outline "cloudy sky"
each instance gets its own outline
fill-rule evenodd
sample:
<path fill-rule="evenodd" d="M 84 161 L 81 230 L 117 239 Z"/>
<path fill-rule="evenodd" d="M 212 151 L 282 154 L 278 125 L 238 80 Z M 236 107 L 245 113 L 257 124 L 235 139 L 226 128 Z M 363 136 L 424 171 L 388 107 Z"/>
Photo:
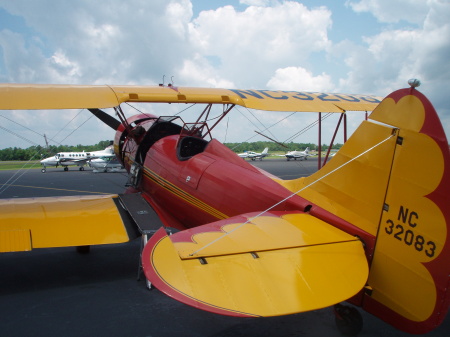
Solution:
<path fill-rule="evenodd" d="M 100 1 L 84 0 L 0 0 L 0 83 L 111 84 L 154 85 L 172 79 L 175 85 L 251 89 L 270 89 L 386 95 L 393 90 L 407 86 L 407 79 L 419 78 L 423 85 L 418 89 L 428 96 L 441 116 L 446 132 L 450 134 L 450 101 L 448 92 L 450 85 L 450 0 L 315 0 L 293 1 L 249 0 L 154 0 Z M 5 112 L 0 111 L 0 148 L 13 146 L 24 147 L 44 143 L 43 134 L 65 144 L 93 144 L 113 137 L 113 133 L 84 111 Z M 263 140 L 254 136 L 255 125 L 244 125 L 246 110 L 239 109 L 218 130 L 216 137 L 222 141 Z M 315 114 L 302 114 L 278 123 L 270 134 L 283 141 L 315 120 Z M 284 118 L 287 114 L 255 113 L 259 121 L 266 127 Z M 179 112 L 183 107 L 157 105 L 141 109 L 163 115 Z M 316 131 L 311 131 L 296 138 L 296 142 L 316 142 Z M 352 127 L 363 119 L 360 114 L 351 118 Z"/>

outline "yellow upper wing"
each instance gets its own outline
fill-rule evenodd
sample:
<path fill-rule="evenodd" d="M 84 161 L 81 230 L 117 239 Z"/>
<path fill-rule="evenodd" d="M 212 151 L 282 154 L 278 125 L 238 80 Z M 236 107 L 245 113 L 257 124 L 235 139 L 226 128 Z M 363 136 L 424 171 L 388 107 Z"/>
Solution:
<path fill-rule="evenodd" d="M 341 112 L 345 110 L 362 111 L 371 111 L 382 101 L 380 97 L 365 95 L 355 95 L 312 93 L 292 91 L 250 90 L 207 88 L 148 86 L 66 85 L 26 84 L 0 84 L 0 110 L 27 109 L 70 109 L 93 108 L 109 108 L 117 106 L 124 102 L 195 103 L 234 104 L 254 109 L 277 111 Z"/>

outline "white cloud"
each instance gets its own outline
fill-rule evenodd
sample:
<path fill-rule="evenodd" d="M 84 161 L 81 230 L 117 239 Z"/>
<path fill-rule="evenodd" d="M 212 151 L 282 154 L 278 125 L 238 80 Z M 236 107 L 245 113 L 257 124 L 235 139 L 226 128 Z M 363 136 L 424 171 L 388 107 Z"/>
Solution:
<path fill-rule="evenodd" d="M 61 68 L 65 70 L 70 77 L 77 76 L 81 76 L 80 70 L 80 66 L 75 62 L 70 61 L 63 52 L 59 51 L 58 51 L 53 55 L 51 56 L 51 60 L 56 66 Z"/>
<path fill-rule="evenodd" d="M 450 111 L 447 91 L 450 79 L 450 68 L 448 64 L 448 55 L 450 55 L 450 23 L 447 19 L 450 15 L 450 3 L 438 0 L 421 1 L 420 7 L 423 15 L 414 15 L 408 12 L 416 10 L 406 6 L 406 1 L 389 1 L 391 2 L 371 0 L 372 1 L 360 1 L 381 21 L 395 22 L 394 17 L 406 20 L 407 15 L 409 21 L 417 24 L 416 28 L 409 27 L 395 28 L 387 25 L 379 34 L 363 37 L 364 45 L 359 45 L 350 41 L 343 41 L 333 46 L 333 61 L 338 62 L 343 59 L 348 69 L 347 75 L 339 79 L 338 91 L 349 92 L 371 93 L 384 96 L 397 89 L 408 86 L 406 81 L 411 78 L 419 78 L 423 84 L 418 89 L 427 96 L 435 107 L 440 116 L 446 133 L 450 137 Z M 408 5 L 414 5 L 415 1 L 409 1 Z M 400 13 L 402 7 L 405 13 Z M 426 5 L 425 11 L 422 5 Z"/>
<path fill-rule="evenodd" d="M 268 0 L 239 0 L 240 4 L 242 4 L 252 6 L 265 6 L 269 5 L 269 4 L 274 1 Z"/>
<path fill-rule="evenodd" d="M 10 1 L 0 0 L 0 8 L 21 18 L 20 23 L 0 30 L 0 81 L 22 83 L 132 84 L 154 85 L 161 82 L 164 74 L 167 83 L 172 76 L 176 85 L 236 88 L 260 88 L 314 91 L 332 91 L 386 95 L 392 90 L 404 87 L 411 76 L 422 80 L 421 90 L 428 95 L 442 116 L 450 114 L 446 90 L 450 80 L 448 57 L 450 53 L 450 2 L 440 0 L 417 1 L 397 0 L 353 0 L 346 3 L 354 11 L 353 16 L 370 13 L 378 19 L 378 26 L 366 31 L 364 26 L 352 28 L 352 38 L 355 29 L 361 32 L 359 39 L 332 41 L 329 34 L 333 29 L 343 29 L 339 22 L 353 18 L 341 17 L 339 10 L 334 11 L 322 6 L 310 8 L 296 1 L 242 0 L 239 8 L 224 4 L 212 10 L 198 11 L 198 16 L 192 16 L 196 3 L 188 0 L 124 1 L 112 0 L 101 6 L 89 0 L 67 1 L 38 0 L 34 1 L 19 0 Z M 94 122 L 89 122 L 88 129 L 81 137 L 91 144 L 92 131 L 101 128 Z M 53 116 L 44 133 L 57 126 L 58 117 Z M 37 114 L 31 114 L 30 121 L 38 124 Z M 52 20 L 41 19 L 50 12 Z M 40 117 L 43 121 L 51 115 L 44 114 Z"/>
<path fill-rule="evenodd" d="M 408 78 L 415 77 L 421 79 L 423 85 L 421 89 L 433 95 L 445 95 L 442 84 L 450 79 L 450 70 L 448 66 L 448 55 L 450 55 L 450 23 L 447 19 L 450 15 L 450 3 L 445 4 L 441 1 L 428 1 L 423 21 L 418 28 L 386 29 L 376 35 L 363 38 L 367 46 L 359 46 L 347 41 L 337 45 L 341 52 L 349 69 L 348 77 L 340 80 L 341 86 L 360 86 L 365 87 L 363 81 L 373 83 L 378 94 L 386 94 L 391 90 L 399 87 L 404 87 Z M 385 1 L 370 1 L 372 6 L 384 7 Z M 384 87 L 387 92 L 382 92 Z"/>
<path fill-rule="evenodd" d="M 186 71 L 186 65 L 198 62 L 196 68 L 204 67 L 207 60 L 214 69 L 215 83 L 235 82 L 242 86 L 263 86 L 272 76 L 274 69 L 306 63 L 313 52 L 323 52 L 331 45 L 326 32 L 331 26 L 331 12 L 325 8 L 309 9 L 297 2 L 271 2 L 274 7 L 260 7 L 270 2 L 246 2 L 250 5 L 244 12 L 238 12 L 230 5 L 213 10 L 201 12 L 199 16 L 192 21 L 192 4 L 189 0 L 148 2 L 136 0 L 125 3 L 111 1 L 108 6 L 96 6 L 88 0 L 67 3 L 42 0 L 31 3 L 21 0 L 2 4 L 9 13 L 22 16 L 33 32 L 33 40 L 21 34 L 17 43 L 11 36 L 6 44 L 7 31 L 0 32 L 4 55 L 22 55 L 19 59 L 12 57 L 5 60 L 7 81 L 16 82 L 91 83 L 138 83 L 155 84 L 161 81 L 162 75 L 175 76 L 178 83 L 190 84 L 191 79 Z M 43 14 L 50 9 L 54 14 L 52 20 L 42 20 Z M 67 63 L 63 66 L 60 61 L 63 54 Z M 205 78 L 204 86 L 212 81 Z M 218 60 L 217 64 L 210 63 L 211 59 Z"/>
<path fill-rule="evenodd" d="M 187 33 L 188 33 L 187 28 L 187 24 L 191 19 L 193 14 L 192 9 L 192 3 L 188 0 L 183 0 L 180 2 L 172 2 L 168 4 L 166 9 L 167 17 L 171 18 L 169 25 L 174 32 L 181 38 L 185 38 Z"/>
<path fill-rule="evenodd" d="M 192 4 L 186 0 L 168 2 L 131 0 L 126 2 L 110 2 L 104 6 L 99 6 L 90 1 L 82 0 L 75 2 L 57 2 L 42 0 L 30 3 L 21 0 L 7 3 L 2 6 L 12 14 L 22 16 L 33 31 L 36 36 L 42 36 L 45 40 L 45 47 L 37 46 L 31 39 L 27 41 L 27 52 L 16 68 L 7 63 L 9 81 L 20 82 L 24 80 L 17 77 L 14 71 L 20 72 L 22 67 L 30 65 L 38 69 L 48 62 L 52 55 L 57 51 L 79 66 L 79 71 L 84 77 L 77 77 L 65 69 L 54 69 L 55 78 L 49 78 L 49 73 L 43 71 L 36 74 L 35 81 L 74 83 L 155 83 L 162 75 L 172 73 L 179 63 L 179 54 L 189 58 L 189 48 L 186 38 L 187 26 L 192 14 Z M 13 43 L 1 45 L 6 52 L 15 55 L 24 55 Z M 53 13 L 51 21 L 42 19 L 50 9 Z M 36 58 L 37 53 L 43 57 Z"/>
<path fill-rule="evenodd" d="M 330 44 L 326 33 L 331 24 L 331 12 L 324 8 L 310 10 L 300 3 L 294 2 L 283 2 L 270 7 L 251 6 L 242 12 L 238 12 L 231 6 L 220 7 L 216 10 L 203 12 L 190 24 L 191 34 L 191 43 L 202 55 L 212 55 L 220 58 L 220 65 L 217 69 L 224 78 L 232 78 L 240 86 L 260 86 L 266 83 L 273 73 L 273 69 L 285 67 L 306 62 L 312 53 L 326 50 Z"/>
<path fill-rule="evenodd" d="M 211 66 L 207 59 L 198 54 L 192 59 L 188 59 L 184 60 L 183 65 L 179 72 L 179 76 L 182 78 L 190 78 L 190 86 L 203 86 L 217 88 L 236 88 L 233 82 L 222 78 L 218 75 L 215 68 Z"/>
<path fill-rule="evenodd" d="M 392 23 L 396 23 L 402 20 L 413 23 L 419 24 L 423 22 L 426 16 L 428 6 L 427 1 L 421 0 L 361 0 L 358 2 L 349 1 L 345 2 L 356 12 L 370 12 L 381 22 Z"/>
<path fill-rule="evenodd" d="M 277 69 L 273 77 L 268 81 L 267 86 L 269 89 L 278 90 L 316 91 L 332 92 L 334 90 L 334 86 L 329 75 L 323 73 L 319 75 L 315 76 L 309 71 L 301 67 L 286 67 L 288 68 Z"/>

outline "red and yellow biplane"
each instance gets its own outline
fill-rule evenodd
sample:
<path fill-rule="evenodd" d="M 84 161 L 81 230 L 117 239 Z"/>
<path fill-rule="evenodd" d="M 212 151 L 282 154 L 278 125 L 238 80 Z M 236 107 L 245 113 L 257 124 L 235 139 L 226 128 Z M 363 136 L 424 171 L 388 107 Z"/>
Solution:
<path fill-rule="evenodd" d="M 412 333 L 425 333 L 435 328 L 443 321 L 449 305 L 450 257 L 450 208 L 448 202 L 450 187 L 450 167 L 449 146 L 438 116 L 430 101 L 413 86 L 393 92 L 381 101 L 373 96 L 310 93 L 290 91 L 207 89 L 166 86 L 95 86 L 2 84 L 0 88 L 0 109 L 65 109 L 86 108 L 115 130 L 114 148 L 117 157 L 129 172 L 128 189 L 121 195 L 0 200 L 0 252 L 25 251 L 35 248 L 96 245 L 124 242 L 143 236 L 146 244 L 142 252 L 142 268 L 150 283 L 168 295 L 191 306 L 225 315 L 253 317 L 284 315 L 335 306 L 340 328 L 347 333 L 357 333 L 362 325 L 358 312 L 339 303 L 347 301 L 377 316 L 401 330 Z M 211 136 L 211 131 L 235 105 L 269 111 L 307 111 L 343 113 L 348 110 L 373 111 L 328 164 L 311 176 L 292 180 L 282 180 L 249 164 Z M 146 114 L 126 118 L 120 106 L 124 102 L 203 103 L 206 107 L 194 123 L 185 123 L 178 117 L 162 117 Z M 206 122 L 212 105 L 223 105 L 223 113 L 213 126 Z M 103 108 L 114 108 L 119 120 L 103 112 Z M 422 160 L 417 161 L 417 151 L 421 152 Z"/>

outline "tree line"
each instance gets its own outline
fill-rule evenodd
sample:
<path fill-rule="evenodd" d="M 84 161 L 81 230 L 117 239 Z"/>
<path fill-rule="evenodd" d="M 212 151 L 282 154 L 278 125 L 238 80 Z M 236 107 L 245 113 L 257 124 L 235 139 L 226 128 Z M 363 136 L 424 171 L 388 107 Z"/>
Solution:
<path fill-rule="evenodd" d="M 63 145 L 56 146 L 54 145 L 50 145 L 46 148 L 39 145 L 30 147 L 25 149 L 14 147 L 6 148 L 0 150 L 0 161 L 19 161 L 38 160 L 49 157 L 57 153 L 62 152 L 80 152 L 84 151 L 86 152 L 102 150 L 109 146 L 111 141 L 107 140 L 101 141 L 95 145 L 82 145 L 80 144 L 75 146 Z"/>
<path fill-rule="evenodd" d="M 0 161 L 18 161 L 39 160 L 56 154 L 60 152 L 87 152 L 101 150 L 110 145 L 110 140 L 104 140 L 95 145 L 75 145 L 77 146 L 62 145 L 56 146 L 51 144 L 48 148 L 37 145 L 24 149 L 15 147 L 13 148 L 7 148 L 0 150 Z M 298 150 L 303 150 L 308 147 L 312 150 L 316 149 L 318 145 L 311 143 L 293 143 L 293 142 L 285 144 L 286 147 L 270 141 L 260 141 L 256 142 L 230 143 L 225 143 L 226 146 L 237 153 L 247 151 L 261 152 L 265 147 L 269 147 L 269 152 L 280 151 L 284 152 Z M 343 144 L 335 144 L 332 149 L 339 149 Z M 322 146 L 322 150 L 326 150 L 329 146 L 324 144 Z"/>

